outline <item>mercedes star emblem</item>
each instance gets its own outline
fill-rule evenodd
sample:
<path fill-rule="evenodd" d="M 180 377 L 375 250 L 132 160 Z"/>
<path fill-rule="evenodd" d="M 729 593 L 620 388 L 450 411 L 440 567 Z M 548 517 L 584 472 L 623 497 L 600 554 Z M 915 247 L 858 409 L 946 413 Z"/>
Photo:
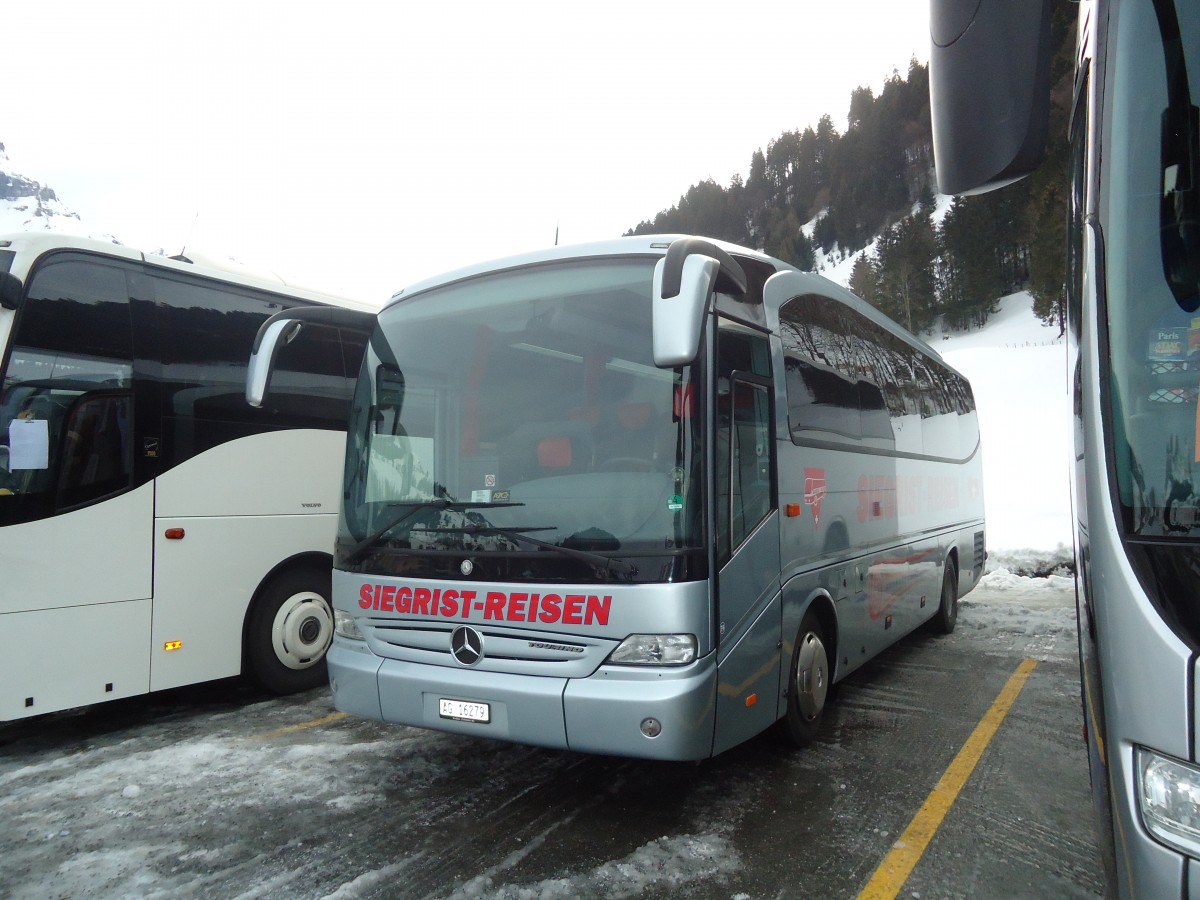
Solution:
<path fill-rule="evenodd" d="M 457 662 L 464 666 L 471 666 L 479 662 L 483 656 L 483 644 L 481 634 L 473 628 L 466 626 L 460 626 L 451 633 L 451 653 Z"/>

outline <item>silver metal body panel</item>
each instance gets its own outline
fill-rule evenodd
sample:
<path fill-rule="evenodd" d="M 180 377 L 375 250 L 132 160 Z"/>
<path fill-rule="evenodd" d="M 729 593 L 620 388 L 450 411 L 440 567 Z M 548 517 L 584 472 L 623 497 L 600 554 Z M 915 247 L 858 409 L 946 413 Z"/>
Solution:
<path fill-rule="evenodd" d="M 699 760 L 713 755 L 714 709 L 715 660 L 712 653 L 686 668 L 648 671 L 629 667 L 605 666 L 589 678 L 569 681 L 563 698 L 569 746 L 572 750 L 666 760 Z M 639 731 L 639 723 L 649 716 L 662 723 L 662 733 L 655 738 L 648 738 Z"/>
<path fill-rule="evenodd" d="M 1196 723 L 1200 714 L 1194 684 L 1198 673 L 1195 654 L 1166 623 L 1133 568 L 1117 527 L 1122 515 L 1114 505 L 1112 478 L 1116 461 L 1105 425 L 1112 414 L 1105 386 L 1119 379 L 1131 362 L 1119 356 L 1114 362 L 1110 329 L 1125 326 L 1105 321 L 1114 308 L 1148 303 L 1149 285 L 1129 271 L 1142 257 L 1126 248 L 1124 228 L 1138 219 L 1127 189 L 1115 189 L 1122 173 L 1136 170 L 1128 148 L 1146 138 L 1140 130 L 1118 141 L 1114 117 L 1136 122 L 1131 110 L 1151 110 L 1152 100 L 1132 91 L 1132 72 L 1113 66 L 1122 53 L 1142 58 L 1130 42 L 1156 40 L 1152 5 L 1095 1 L 1080 6 L 1081 70 L 1090 73 L 1084 103 L 1092 126 L 1081 149 L 1087 170 L 1085 212 L 1078 249 L 1081 271 L 1075 386 L 1076 417 L 1073 510 L 1077 518 L 1076 548 L 1084 702 L 1093 785 L 1102 837 L 1116 865 L 1114 892 L 1127 897 L 1180 896 L 1186 885 L 1190 896 L 1197 896 L 1196 862 L 1152 838 L 1141 821 L 1134 753 L 1137 746 L 1195 764 Z M 1147 63 L 1145 72 L 1157 71 L 1158 64 Z M 1139 435 L 1131 435 L 1131 446 L 1138 446 Z"/>

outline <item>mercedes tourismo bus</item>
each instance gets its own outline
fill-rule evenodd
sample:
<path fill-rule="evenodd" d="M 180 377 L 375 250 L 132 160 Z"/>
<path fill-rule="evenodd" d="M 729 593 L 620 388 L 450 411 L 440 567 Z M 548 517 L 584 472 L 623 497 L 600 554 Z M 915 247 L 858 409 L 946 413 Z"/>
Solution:
<path fill-rule="evenodd" d="M 596 245 L 552 250 L 452 273 L 401 292 L 382 310 L 369 342 L 353 399 L 333 579 L 336 636 L 327 659 L 337 708 L 384 721 L 588 752 L 679 760 L 707 758 L 775 724 L 801 746 L 814 738 L 831 685 L 925 622 L 953 629 L 959 599 L 982 576 L 985 554 L 979 435 L 971 387 L 930 348 L 830 281 L 753 252 L 697 239 L 628 238 Z M 268 326 L 259 354 L 271 353 Z"/>
<path fill-rule="evenodd" d="M 0 722 L 250 671 L 277 692 L 312 686 L 325 680 L 323 657 L 334 628 L 328 600 L 339 478 L 351 392 L 367 333 L 315 326 L 280 352 L 272 403 L 257 411 L 244 404 L 246 358 L 260 323 L 282 308 L 310 307 L 374 322 L 373 309 L 267 280 L 137 252 L 114 244 L 45 233 L 0 236 Z"/>
<path fill-rule="evenodd" d="M 1083 709 L 1093 787 L 1109 878 L 1122 896 L 1200 898 L 1200 758 L 1197 754 L 1200 642 L 1200 282 L 1200 3 L 1178 0 L 1087 0 L 1079 4 L 1070 141 L 1067 291 L 1075 422 L 1073 498 Z M 1037 0 L 934 1 L 932 25 L 931 89 L 939 182 L 944 192 L 974 191 L 1010 182 L 1037 167 L 1044 144 L 1049 94 L 1049 6 Z"/>

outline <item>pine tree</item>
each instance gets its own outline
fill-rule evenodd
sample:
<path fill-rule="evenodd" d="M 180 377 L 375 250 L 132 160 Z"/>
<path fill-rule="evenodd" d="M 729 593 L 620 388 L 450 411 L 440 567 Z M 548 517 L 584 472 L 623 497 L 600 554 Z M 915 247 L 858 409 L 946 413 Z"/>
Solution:
<path fill-rule="evenodd" d="M 937 240 L 930 214 L 918 212 L 899 221 L 881 234 L 878 244 L 878 269 L 882 304 L 880 309 L 894 318 L 912 332 L 924 331 L 931 327 L 937 313 L 935 262 L 938 252 Z"/>
<path fill-rule="evenodd" d="M 858 296 L 879 309 L 881 296 L 879 272 L 874 259 L 869 253 L 862 253 L 856 259 L 852 269 L 849 284 L 850 290 Z"/>

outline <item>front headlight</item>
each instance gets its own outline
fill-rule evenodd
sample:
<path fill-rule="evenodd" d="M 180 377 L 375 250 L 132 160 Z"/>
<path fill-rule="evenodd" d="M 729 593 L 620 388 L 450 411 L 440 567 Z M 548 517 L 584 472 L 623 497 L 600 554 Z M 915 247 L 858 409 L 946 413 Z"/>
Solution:
<path fill-rule="evenodd" d="M 634 634 L 626 638 L 609 657 L 609 662 L 622 665 L 687 665 L 696 659 L 697 644 L 695 636 L 690 634 Z"/>
<path fill-rule="evenodd" d="M 1139 800 L 1142 821 L 1149 832 L 1163 843 L 1192 857 L 1200 859 L 1200 770 L 1192 765 L 1159 755 L 1144 748 L 1136 748 L 1135 763 L 1138 776 Z"/>
<path fill-rule="evenodd" d="M 350 613 L 339 609 L 334 609 L 334 619 L 335 633 L 340 636 L 349 639 L 362 641 L 366 639 L 359 630 L 353 617 Z"/>

